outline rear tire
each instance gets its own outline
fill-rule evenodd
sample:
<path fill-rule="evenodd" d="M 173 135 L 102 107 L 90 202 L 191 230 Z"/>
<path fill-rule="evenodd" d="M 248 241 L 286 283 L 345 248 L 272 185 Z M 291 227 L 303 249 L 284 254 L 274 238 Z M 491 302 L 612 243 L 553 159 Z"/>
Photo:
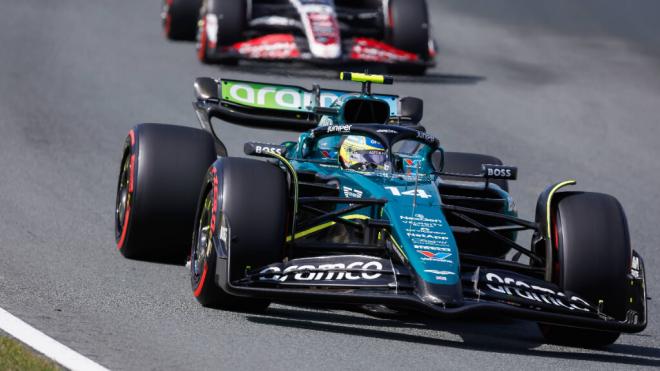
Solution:
<path fill-rule="evenodd" d="M 209 64 L 238 65 L 238 58 L 221 57 L 220 53 L 222 48 L 231 46 L 243 39 L 247 21 L 247 5 L 245 0 L 207 0 L 203 2 L 200 19 L 197 32 L 197 50 L 198 58 L 202 63 Z M 214 28 L 217 32 L 213 32 Z"/>
<path fill-rule="evenodd" d="M 166 261 L 183 263 L 188 252 L 195 216 L 195 210 L 199 194 L 199 186 L 203 180 L 207 169 L 217 157 L 211 135 L 202 130 L 172 125 L 152 124 L 140 124 L 130 131 L 125 143 L 117 190 L 115 225 L 115 232 L 118 249 L 125 257 L 133 259 Z"/>
<path fill-rule="evenodd" d="M 171 40 L 188 41 L 194 41 L 196 36 L 197 28 L 197 22 L 199 17 L 202 0 L 163 0 L 162 12 L 161 15 L 163 23 L 164 32 L 167 38 Z"/>
<path fill-rule="evenodd" d="M 194 295 L 202 305 L 225 309 L 248 311 L 264 310 L 268 305 L 268 300 L 237 297 L 225 292 L 221 286 L 227 285 L 227 280 L 234 282 L 245 277 L 246 272 L 274 263 L 282 261 L 285 238 L 288 193 L 285 174 L 281 169 L 271 163 L 241 158 L 221 158 L 213 165 L 206 178 L 206 194 L 212 195 L 201 200 L 198 215 L 198 220 L 191 257 L 191 280 Z M 203 244 L 210 240 L 204 236 L 205 231 L 212 237 L 210 249 Z M 219 281 L 220 286 L 216 284 L 216 274 Z M 206 222 L 208 227 L 204 228 Z"/>
<path fill-rule="evenodd" d="M 553 205 L 554 214 L 553 225 L 555 256 L 558 263 L 558 271 L 553 272 L 553 281 L 564 291 L 571 292 L 596 305 L 602 300 L 604 313 L 618 320 L 625 319 L 629 267 L 632 257 L 632 253 L 626 217 L 621 205 L 614 197 L 605 194 L 585 192 L 565 192 L 557 195 Z M 616 332 L 606 332 L 544 324 L 540 324 L 541 331 L 547 340 L 556 343 L 590 347 L 606 346 L 616 341 L 620 334 Z"/>
<path fill-rule="evenodd" d="M 385 25 L 386 42 L 398 49 L 417 54 L 423 62 L 429 60 L 429 21 L 428 10 L 426 0 L 389 0 L 389 7 L 388 24 Z M 423 75 L 426 71 L 426 66 L 414 66 L 394 65 L 389 68 L 392 73 L 405 73 L 413 75 Z"/>

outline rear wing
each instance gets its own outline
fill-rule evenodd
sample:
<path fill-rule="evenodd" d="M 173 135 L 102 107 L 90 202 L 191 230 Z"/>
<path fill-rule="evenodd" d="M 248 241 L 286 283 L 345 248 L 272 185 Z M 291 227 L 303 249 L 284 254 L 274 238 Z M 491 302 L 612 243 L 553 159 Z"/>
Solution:
<path fill-rule="evenodd" d="M 283 130 L 300 132 L 315 128 L 319 123 L 322 116 L 336 114 L 337 110 L 333 108 L 333 104 L 339 99 L 347 95 L 361 96 L 361 93 L 348 91 L 322 88 L 315 84 L 311 90 L 291 85 L 273 84 L 227 79 L 197 78 L 194 85 L 196 98 L 194 106 L 203 127 L 213 130 L 209 121 L 213 118 L 217 118 L 223 121 L 244 126 L 275 130 Z M 398 117 L 400 110 L 400 98 L 395 95 L 374 94 L 369 96 L 383 101 L 389 106 L 389 117 Z"/>

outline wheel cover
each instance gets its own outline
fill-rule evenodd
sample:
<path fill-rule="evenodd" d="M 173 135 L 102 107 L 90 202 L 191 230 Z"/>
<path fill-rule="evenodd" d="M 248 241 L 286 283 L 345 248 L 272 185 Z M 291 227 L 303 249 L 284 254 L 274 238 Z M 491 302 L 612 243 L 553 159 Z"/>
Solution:
<path fill-rule="evenodd" d="M 208 192 L 203 204 L 203 207 L 199 217 L 198 228 L 196 232 L 195 241 L 191 255 L 191 272 L 194 286 L 198 286 L 203 275 L 204 267 L 211 252 L 212 246 L 211 224 L 212 216 L 212 204 L 213 192 Z"/>
<path fill-rule="evenodd" d="M 131 157 L 129 152 L 127 152 L 122 163 L 119 180 L 117 188 L 116 205 L 115 215 L 116 237 L 119 238 L 124 230 L 124 225 L 128 222 L 126 216 L 127 212 L 130 208 L 131 204 L 130 181 L 131 167 Z"/>

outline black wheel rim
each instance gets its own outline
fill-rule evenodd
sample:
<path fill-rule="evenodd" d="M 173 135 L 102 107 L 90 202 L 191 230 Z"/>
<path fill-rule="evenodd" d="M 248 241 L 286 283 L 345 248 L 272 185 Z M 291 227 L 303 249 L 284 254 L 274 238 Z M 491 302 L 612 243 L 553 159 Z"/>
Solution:
<path fill-rule="evenodd" d="M 131 167 L 130 164 L 130 153 L 126 152 L 121 166 L 119 179 L 117 189 L 115 217 L 116 232 L 116 236 L 118 239 L 123 230 L 124 226 L 126 213 L 130 206 L 131 198 L 129 187 Z"/>
<path fill-rule="evenodd" d="M 203 203 L 203 207 L 199 216 L 198 227 L 196 231 L 195 242 L 191 255 L 191 272 L 194 286 L 197 286 L 201 278 L 204 268 L 204 266 L 211 251 L 212 245 L 211 229 L 213 192 L 208 191 Z"/>

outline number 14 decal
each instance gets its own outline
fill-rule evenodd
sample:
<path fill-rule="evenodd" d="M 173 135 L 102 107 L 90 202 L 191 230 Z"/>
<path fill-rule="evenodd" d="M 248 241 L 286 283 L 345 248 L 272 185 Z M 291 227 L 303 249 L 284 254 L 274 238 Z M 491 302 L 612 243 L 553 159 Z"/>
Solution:
<path fill-rule="evenodd" d="M 388 187 L 383 187 L 391 191 L 394 196 L 400 196 L 404 195 L 409 196 L 416 196 L 424 199 L 427 198 L 431 198 L 432 196 L 427 193 L 424 189 L 418 189 L 416 190 L 414 189 L 406 191 L 401 191 L 396 187 L 390 186 L 386 186 Z"/>

